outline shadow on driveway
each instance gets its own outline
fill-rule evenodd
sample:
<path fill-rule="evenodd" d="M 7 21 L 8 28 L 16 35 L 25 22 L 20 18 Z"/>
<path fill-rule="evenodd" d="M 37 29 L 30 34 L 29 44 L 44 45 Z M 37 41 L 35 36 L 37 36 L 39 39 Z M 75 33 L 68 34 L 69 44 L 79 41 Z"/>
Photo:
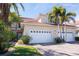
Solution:
<path fill-rule="evenodd" d="M 72 56 L 70 55 L 65 53 L 53 51 L 49 49 L 47 50 L 46 51 L 40 48 L 38 48 L 42 53 L 43 51 L 43 56 Z"/>

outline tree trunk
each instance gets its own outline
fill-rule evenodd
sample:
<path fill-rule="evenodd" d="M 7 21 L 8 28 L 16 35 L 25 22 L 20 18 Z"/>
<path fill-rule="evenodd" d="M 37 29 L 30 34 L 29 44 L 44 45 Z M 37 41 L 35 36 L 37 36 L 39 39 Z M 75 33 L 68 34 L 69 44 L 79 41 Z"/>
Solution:
<path fill-rule="evenodd" d="M 66 29 L 66 40 L 67 38 L 67 28 L 65 23 L 65 29 L 66 27 L 65 31 Z"/>
<path fill-rule="evenodd" d="M 58 26 L 58 36 L 59 38 L 61 33 L 60 32 L 60 23 L 59 18 L 57 22 Z M 58 17 L 57 16 L 57 18 L 58 18 Z"/>
<path fill-rule="evenodd" d="M 58 23 L 58 37 L 60 37 L 60 27 L 59 29 L 60 25 Z"/>
<path fill-rule="evenodd" d="M 64 32 L 65 34 L 64 39 L 67 39 L 67 29 L 66 24 L 65 22 L 64 28 Z"/>
<path fill-rule="evenodd" d="M 65 40 L 64 33 L 65 35 L 64 28 L 64 24 L 62 24 L 62 33 L 63 31 L 62 35 L 63 43 Z"/>
<path fill-rule="evenodd" d="M 10 10 L 10 4 L 6 3 L 0 3 L 1 7 L 0 5 L 1 11 L 1 17 L 4 22 L 8 25 L 8 18 Z"/>
<path fill-rule="evenodd" d="M 62 35 L 62 39 L 64 39 L 64 24 L 62 24 L 62 30 L 63 34 Z"/>

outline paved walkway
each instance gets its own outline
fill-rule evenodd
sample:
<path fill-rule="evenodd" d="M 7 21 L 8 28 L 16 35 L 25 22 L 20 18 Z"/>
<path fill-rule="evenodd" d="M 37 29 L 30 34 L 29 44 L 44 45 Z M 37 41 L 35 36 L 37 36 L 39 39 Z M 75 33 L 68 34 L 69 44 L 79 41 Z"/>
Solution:
<path fill-rule="evenodd" d="M 79 44 L 77 43 L 72 44 L 70 43 L 66 43 L 62 44 L 52 45 L 39 45 L 41 44 L 35 45 L 31 45 L 36 48 L 45 56 L 74 56 L 79 55 Z"/>

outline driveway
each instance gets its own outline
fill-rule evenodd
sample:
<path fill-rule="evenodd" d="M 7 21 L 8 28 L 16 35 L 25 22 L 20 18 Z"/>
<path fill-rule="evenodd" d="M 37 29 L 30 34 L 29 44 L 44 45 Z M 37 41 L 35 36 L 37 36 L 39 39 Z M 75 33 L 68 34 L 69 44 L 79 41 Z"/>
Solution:
<path fill-rule="evenodd" d="M 70 43 L 65 43 L 63 44 L 51 45 L 52 44 L 48 45 L 40 45 L 42 44 L 32 45 L 32 46 L 36 48 L 45 56 L 74 56 L 79 55 L 79 44 L 77 43 L 72 43 L 74 44 Z"/>

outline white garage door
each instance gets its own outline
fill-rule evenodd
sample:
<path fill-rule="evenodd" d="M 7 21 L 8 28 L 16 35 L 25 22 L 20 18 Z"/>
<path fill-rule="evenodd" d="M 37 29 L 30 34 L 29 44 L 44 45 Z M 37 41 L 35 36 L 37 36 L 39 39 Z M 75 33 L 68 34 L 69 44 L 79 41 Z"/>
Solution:
<path fill-rule="evenodd" d="M 66 32 L 68 33 L 64 33 L 64 38 L 65 42 L 74 42 L 75 40 L 74 34 L 71 32 Z"/>
<path fill-rule="evenodd" d="M 32 38 L 30 42 L 31 43 L 46 43 L 53 42 L 53 37 L 52 39 L 51 31 L 39 31 L 41 30 L 37 31 L 31 31 L 33 30 L 29 31 L 29 34 Z"/>

